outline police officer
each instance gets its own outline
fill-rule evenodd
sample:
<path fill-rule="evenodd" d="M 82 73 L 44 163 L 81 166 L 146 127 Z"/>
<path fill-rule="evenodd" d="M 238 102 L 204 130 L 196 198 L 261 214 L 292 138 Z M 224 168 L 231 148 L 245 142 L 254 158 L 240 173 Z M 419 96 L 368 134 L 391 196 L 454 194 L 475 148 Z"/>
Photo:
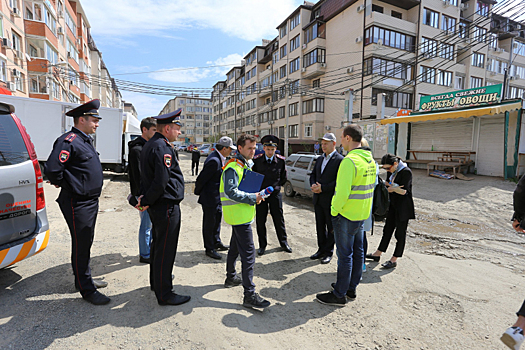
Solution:
<path fill-rule="evenodd" d="M 184 179 L 172 144 L 180 134 L 181 124 L 180 120 L 181 108 L 171 113 L 154 117 L 157 121 L 157 131 L 154 135 L 143 147 L 140 158 L 141 172 L 141 193 L 136 208 L 142 211 L 147 209 L 152 222 L 152 240 L 150 248 L 150 279 L 151 289 L 155 291 L 157 299 L 159 305 L 179 305 L 189 301 L 191 296 L 177 295 L 172 290 L 172 272 L 176 254 L 181 224 L 181 214 L 179 205 L 184 197 Z"/>
<path fill-rule="evenodd" d="M 291 253 L 292 250 L 287 241 L 287 237 L 283 215 L 282 202 L 282 195 L 279 189 L 287 182 L 287 177 L 285 165 L 285 157 L 275 153 L 279 140 L 276 136 L 270 135 L 266 135 L 261 140 L 265 152 L 254 157 L 254 162 L 253 171 L 257 172 L 264 175 L 264 179 L 261 186 L 261 190 L 271 186 L 274 188 L 274 192 L 264 201 L 256 207 L 256 217 L 257 231 L 259 242 L 259 246 L 258 255 L 264 255 L 267 245 L 267 235 L 265 226 L 269 208 L 280 245 L 285 252 Z"/>
<path fill-rule="evenodd" d="M 74 127 L 55 141 L 52 151 L 46 163 L 44 171 L 50 182 L 61 190 L 57 201 L 69 228 L 72 239 L 72 266 L 75 278 L 75 286 L 85 300 L 95 305 L 102 305 L 110 302 L 110 298 L 101 293 L 96 289 L 107 286 L 107 282 L 101 281 L 94 281 L 91 276 L 90 263 L 90 250 L 93 242 L 95 225 L 99 206 L 99 197 L 101 193 L 103 182 L 103 173 L 98 154 L 93 145 L 93 140 L 89 135 L 95 133 L 101 119 L 98 114 L 100 100 L 93 100 L 66 113 L 66 116 L 74 117 Z"/>

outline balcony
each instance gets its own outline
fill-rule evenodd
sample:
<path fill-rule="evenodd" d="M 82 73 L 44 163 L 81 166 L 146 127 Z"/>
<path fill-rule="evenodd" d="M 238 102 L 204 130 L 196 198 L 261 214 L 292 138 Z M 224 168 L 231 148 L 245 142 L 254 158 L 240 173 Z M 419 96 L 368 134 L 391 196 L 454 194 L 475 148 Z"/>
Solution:
<path fill-rule="evenodd" d="M 260 89 L 258 96 L 259 98 L 263 98 L 267 96 L 270 96 L 272 92 L 272 85 L 269 85 L 265 87 Z"/>
<path fill-rule="evenodd" d="M 307 79 L 312 79 L 324 74 L 326 71 L 326 63 L 315 63 L 306 68 L 302 68 L 301 72 L 302 74 L 302 78 Z"/>
<path fill-rule="evenodd" d="M 315 112 L 313 113 L 303 114 L 303 123 L 312 122 L 316 123 L 319 122 L 324 122 L 324 113 L 319 112 Z"/>
<path fill-rule="evenodd" d="M 399 31 L 407 34 L 416 35 L 417 31 L 417 24 L 401 19 L 396 18 L 379 12 L 372 12 L 370 16 L 367 16 L 366 21 L 366 26 L 374 24 L 383 28 Z"/>
<path fill-rule="evenodd" d="M 25 33 L 26 34 L 47 38 L 55 47 L 58 47 L 58 41 L 57 37 L 49 27 L 43 22 L 29 20 L 25 19 L 24 21 Z"/>
<path fill-rule="evenodd" d="M 28 59 L 27 64 L 27 68 L 29 72 L 37 72 L 44 73 L 48 72 L 49 61 L 47 59 L 43 58 L 34 58 L 32 57 L 30 61 Z"/>
<path fill-rule="evenodd" d="M 302 44 L 302 49 L 304 53 L 308 53 L 306 52 L 310 51 L 315 48 L 326 48 L 326 40 L 325 38 L 317 37 L 306 44 Z"/>

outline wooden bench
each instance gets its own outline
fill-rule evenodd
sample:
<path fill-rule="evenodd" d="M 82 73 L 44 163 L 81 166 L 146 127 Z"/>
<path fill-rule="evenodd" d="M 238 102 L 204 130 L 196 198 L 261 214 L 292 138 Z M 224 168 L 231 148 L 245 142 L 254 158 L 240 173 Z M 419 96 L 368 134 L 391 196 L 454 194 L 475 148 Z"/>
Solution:
<path fill-rule="evenodd" d="M 408 163 L 414 163 L 427 164 L 431 162 L 433 162 L 433 160 L 416 159 L 408 159 L 403 162 Z"/>
<path fill-rule="evenodd" d="M 427 164 L 427 175 L 430 175 L 430 167 L 432 166 L 434 170 L 438 167 L 440 166 L 446 168 L 450 168 L 450 166 L 453 170 L 453 174 L 454 178 L 457 178 L 456 174 L 461 171 L 461 167 L 463 166 L 467 166 L 467 170 L 475 162 L 468 160 L 470 161 L 465 162 L 459 161 L 450 161 L 446 160 L 448 161 L 434 161 Z"/>

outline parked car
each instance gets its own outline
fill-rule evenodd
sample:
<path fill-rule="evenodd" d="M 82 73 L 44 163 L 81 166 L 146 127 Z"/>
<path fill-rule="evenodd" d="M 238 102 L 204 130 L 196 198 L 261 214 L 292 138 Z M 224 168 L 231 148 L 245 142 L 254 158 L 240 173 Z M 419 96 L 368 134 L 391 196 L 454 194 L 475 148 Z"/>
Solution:
<path fill-rule="evenodd" d="M 207 156 L 216 149 L 215 147 L 216 143 L 212 143 L 214 144 L 206 144 L 200 147 L 199 150 L 202 156 Z"/>
<path fill-rule="evenodd" d="M 190 144 L 186 149 L 185 151 L 188 152 L 192 152 L 193 150 L 194 149 L 199 147 L 201 145 L 194 144 Z"/>
<path fill-rule="evenodd" d="M 178 151 L 185 151 L 187 149 L 187 145 L 182 145 L 178 146 Z"/>
<path fill-rule="evenodd" d="M 49 240 L 49 225 L 47 217 L 42 174 L 34 146 L 29 135 L 18 117 L 14 113 L 14 106 L 0 102 L 0 245 L 0 268 L 4 268 L 38 253 L 45 249 Z"/>
<path fill-rule="evenodd" d="M 315 165 L 315 161 L 319 156 L 312 153 L 297 153 L 289 156 L 285 161 L 288 181 L 284 184 L 284 194 L 288 197 L 293 197 L 296 193 L 310 197 L 314 194 L 311 192 L 309 179 Z"/>

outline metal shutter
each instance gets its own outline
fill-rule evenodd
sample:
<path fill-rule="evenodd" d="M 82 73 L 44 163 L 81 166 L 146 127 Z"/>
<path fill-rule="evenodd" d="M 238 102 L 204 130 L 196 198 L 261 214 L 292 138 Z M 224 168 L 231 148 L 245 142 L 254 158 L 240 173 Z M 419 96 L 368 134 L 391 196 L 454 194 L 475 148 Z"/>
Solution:
<path fill-rule="evenodd" d="M 496 176 L 504 176 L 504 117 L 493 117 L 489 118 L 481 118 L 480 123 L 480 128 L 479 143 L 477 155 L 477 163 L 475 166 L 479 175 Z"/>
<path fill-rule="evenodd" d="M 461 119 L 442 121 L 422 122 L 412 123 L 410 145 L 410 150 L 431 150 L 432 148 L 437 151 L 470 151 L 472 146 L 473 118 Z M 425 158 L 432 159 L 430 154 L 424 154 Z"/>

